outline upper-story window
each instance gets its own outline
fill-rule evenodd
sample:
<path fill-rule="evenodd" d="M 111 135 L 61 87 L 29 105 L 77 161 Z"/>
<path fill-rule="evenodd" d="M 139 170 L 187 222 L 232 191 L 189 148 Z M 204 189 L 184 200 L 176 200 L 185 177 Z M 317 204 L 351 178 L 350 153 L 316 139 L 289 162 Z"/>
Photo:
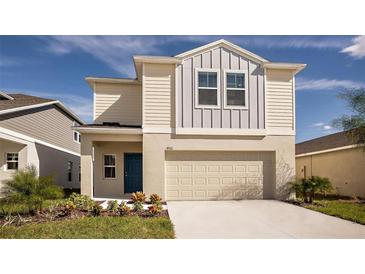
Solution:
<path fill-rule="evenodd" d="M 74 142 L 79 143 L 81 142 L 81 138 L 80 133 L 74 130 L 73 131 L 73 138 Z M 73 122 L 73 126 L 77 126 L 76 122 Z"/>
<path fill-rule="evenodd" d="M 196 87 L 195 106 L 198 107 L 216 108 L 220 106 L 219 91 L 219 70 L 211 69 L 196 69 Z"/>
<path fill-rule="evenodd" d="M 247 108 L 247 83 L 246 74 L 244 71 L 226 70 L 225 73 L 225 108 Z"/>

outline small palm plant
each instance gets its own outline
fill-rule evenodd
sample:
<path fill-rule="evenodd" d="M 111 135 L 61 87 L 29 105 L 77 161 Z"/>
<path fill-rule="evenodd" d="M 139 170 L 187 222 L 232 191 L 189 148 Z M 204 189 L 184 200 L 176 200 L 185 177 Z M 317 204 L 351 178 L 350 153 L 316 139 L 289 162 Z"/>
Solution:
<path fill-rule="evenodd" d="M 331 183 L 328 178 L 325 178 L 317 176 L 313 176 L 311 177 L 298 180 L 291 183 L 291 188 L 295 191 L 297 195 L 301 196 L 306 203 L 312 203 L 315 195 L 316 194 L 318 193 L 325 194 L 333 190 Z"/>
<path fill-rule="evenodd" d="M 4 187 L 3 194 L 7 202 L 24 203 L 27 207 L 29 212 L 33 214 L 37 212 L 42 211 L 43 207 L 44 201 L 48 199 L 57 199 L 62 198 L 64 194 L 62 188 L 54 184 L 54 179 L 52 176 L 40 177 L 37 174 L 37 170 L 35 166 L 29 166 L 25 168 L 20 170 L 19 170 L 13 175 L 12 179 L 6 182 Z"/>

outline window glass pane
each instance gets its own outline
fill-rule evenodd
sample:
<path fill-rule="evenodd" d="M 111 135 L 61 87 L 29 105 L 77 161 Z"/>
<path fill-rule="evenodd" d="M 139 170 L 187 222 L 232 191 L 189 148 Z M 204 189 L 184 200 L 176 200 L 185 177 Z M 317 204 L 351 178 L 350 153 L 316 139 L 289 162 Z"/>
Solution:
<path fill-rule="evenodd" d="M 8 162 L 7 165 L 7 169 L 10 170 L 17 170 L 18 168 L 18 162 Z"/>
<path fill-rule="evenodd" d="M 235 75 L 232 73 L 227 73 L 226 79 L 227 81 L 227 87 L 230 88 L 235 88 Z"/>
<path fill-rule="evenodd" d="M 199 89 L 198 100 L 198 104 L 201 105 L 217 105 L 217 90 L 215 89 Z"/>
<path fill-rule="evenodd" d="M 106 167 L 104 168 L 105 170 L 105 178 L 115 178 L 115 167 Z"/>
<path fill-rule="evenodd" d="M 239 88 L 245 88 L 245 78 L 244 80 L 245 75 L 243 74 L 236 74 L 236 87 Z"/>
<path fill-rule="evenodd" d="M 243 90 L 227 90 L 227 105 L 230 106 L 245 106 L 245 91 Z"/>
<path fill-rule="evenodd" d="M 78 141 L 78 139 L 77 132 L 74 132 L 74 141 Z"/>
<path fill-rule="evenodd" d="M 208 81 L 207 72 L 198 72 L 198 86 L 201 87 L 207 87 L 208 85 Z"/>
<path fill-rule="evenodd" d="M 245 75 L 242 73 L 227 73 L 227 77 L 226 75 L 227 81 L 227 88 L 245 88 Z"/>
<path fill-rule="evenodd" d="M 115 165 L 115 156 L 113 155 L 104 155 L 104 165 Z"/>
<path fill-rule="evenodd" d="M 211 87 L 216 88 L 217 86 L 217 73 L 215 72 L 209 72 L 208 75 L 208 87 Z"/>
<path fill-rule="evenodd" d="M 7 161 L 18 161 L 18 153 L 7 153 Z"/>

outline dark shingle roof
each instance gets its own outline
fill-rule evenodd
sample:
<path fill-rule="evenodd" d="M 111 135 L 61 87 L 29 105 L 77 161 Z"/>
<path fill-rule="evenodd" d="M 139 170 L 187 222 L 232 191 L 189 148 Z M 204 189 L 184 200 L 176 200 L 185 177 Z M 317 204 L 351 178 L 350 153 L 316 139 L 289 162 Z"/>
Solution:
<path fill-rule="evenodd" d="M 346 136 L 346 132 L 338 132 L 340 133 L 336 133 L 311 140 L 296 144 L 296 155 L 313 152 L 319 151 L 336 148 L 345 146 L 352 145 L 354 144 L 351 139 Z"/>
<path fill-rule="evenodd" d="M 34 105 L 50 102 L 55 101 L 55 100 L 38 97 L 22 94 L 9 94 L 13 99 L 14 100 L 10 100 L 4 99 L 6 100 L 0 100 L 0 111 L 5 110 L 21 107 L 29 106 Z"/>

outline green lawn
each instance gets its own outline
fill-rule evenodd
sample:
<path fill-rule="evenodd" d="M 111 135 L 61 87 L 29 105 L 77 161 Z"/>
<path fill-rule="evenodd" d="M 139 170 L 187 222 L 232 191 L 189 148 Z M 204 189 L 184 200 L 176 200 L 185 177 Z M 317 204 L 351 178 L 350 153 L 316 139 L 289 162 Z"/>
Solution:
<path fill-rule="evenodd" d="M 49 222 L 37 224 L 30 224 L 17 227 L 13 226 L 0 227 L 0 238 L 31 239 L 149 239 L 169 239 L 174 238 L 174 233 L 173 226 L 170 220 L 165 217 L 147 218 L 143 218 L 135 216 L 125 217 L 107 217 L 86 217 L 79 219 Z"/>
<path fill-rule="evenodd" d="M 5 201 L 1 200 L 0 201 L 0 216 L 12 215 L 23 214 L 29 214 L 28 209 L 26 205 L 21 203 L 6 203 Z M 53 206 L 56 206 L 57 204 L 65 201 L 64 199 L 61 199 L 57 200 L 46 200 L 44 203 L 44 209 L 47 209 Z"/>
<path fill-rule="evenodd" d="M 321 212 L 329 215 L 338 217 L 358 223 L 365 225 L 365 204 L 356 203 L 354 200 L 345 200 L 323 199 L 318 199 L 320 200 L 315 200 L 313 205 L 305 205 L 306 208 Z"/>

